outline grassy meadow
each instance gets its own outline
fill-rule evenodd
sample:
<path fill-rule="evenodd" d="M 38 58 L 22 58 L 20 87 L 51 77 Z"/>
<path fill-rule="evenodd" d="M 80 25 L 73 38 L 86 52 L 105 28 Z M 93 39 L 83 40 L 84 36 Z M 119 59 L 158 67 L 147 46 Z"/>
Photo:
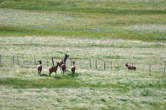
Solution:
<path fill-rule="evenodd" d="M 43 110 L 47 109 L 66 110 L 119 110 L 123 109 L 127 110 L 131 109 L 138 110 L 142 109 L 151 110 L 166 110 L 166 104 L 166 31 L 166 0 L 83 0 L 0 0 L 0 103 L 0 110 L 24 110 L 28 109 L 33 110 Z M 68 72 L 63 76 L 58 68 L 56 78 L 53 72 L 51 77 L 48 77 L 48 68 L 52 65 L 51 58 L 53 56 L 55 62 L 63 58 L 65 53 L 71 55 L 67 61 L 67 68 Z M 35 60 L 41 59 L 43 63 L 43 68 L 42 75 L 38 76 Z M 71 77 L 70 69 L 72 60 L 76 61 L 76 71 L 75 78 Z M 124 65 L 127 63 L 133 64 L 137 67 L 137 71 L 128 71 Z M 98 65 L 97 71 L 95 65 L 96 60 Z M 105 71 L 104 68 L 104 60 L 105 62 Z M 91 69 L 90 67 L 91 60 Z"/>

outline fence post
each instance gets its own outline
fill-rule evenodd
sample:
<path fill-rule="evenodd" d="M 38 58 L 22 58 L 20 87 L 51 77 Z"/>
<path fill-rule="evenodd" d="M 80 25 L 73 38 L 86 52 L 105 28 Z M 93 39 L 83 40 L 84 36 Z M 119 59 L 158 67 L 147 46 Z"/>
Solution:
<path fill-rule="evenodd" d="M 14 58 L 14 54 L 13 56 L 13 65 L 15 61 Z"/>
<path fill-rule="evenodd" d="M 1 63 L 1 54 L 0 56 L 0 65 Z"/>
<path fill-rule="evenodd" d="M 72 67 L 72 60 L 70 60 L 71 65 Z"/>
<path fill-rule="evenodd" d="M 104 71 L 105 69 L 105 60 L 104 62 Z"/>
<path fill-rule="evenodd" d="M 92 68 L 91 61 L 92 60 L 89 60 L 90 68 L 91 69 Z"/>
<path fill-rule="evenodd" d="M 24 55 L 23 57 L 23 65 L 24 63 Z"/>
<path fill-rule="evenodd" d="M 53 66 L 54 66 L 53 56 L 52 58 L 52 62 Z"/>
<path fill-rule="evenodd" d="M 97 71 L 97 59 L 95 65 Z"/>
<path fill-rule="evenodd" d="M 36 58 L 34 56 L 34 64 L 37 65 Z"/>
<path fill-rule="evenodd" d="M 149 73 L 151 73 L 151 64 L 149 64 Z"/>
<path fill-rule="evenodd" d="M 164 66 L 164 76 L 165 74 L 165 64 Z"/>
<path fill-rule="evenodd" d="M 18 61 L 19 58 L 17 54 L 17 64 L 19 64 L 19 59 Z"/>
<path fill-rule="evenodd" d="M 48 65 L 48 59 L 47 61 L 47 67 Z"/>
<path fill-rule="evenodd" d="M 112 71 L 112 60 L 110 63 L 111 69 Z"/>

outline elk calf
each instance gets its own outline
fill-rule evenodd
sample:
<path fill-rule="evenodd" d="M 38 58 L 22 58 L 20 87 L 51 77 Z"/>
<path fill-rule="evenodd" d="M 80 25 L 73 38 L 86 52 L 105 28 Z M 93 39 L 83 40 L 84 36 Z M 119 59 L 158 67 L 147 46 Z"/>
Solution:
<path fill-rule="evenodd" d="M 73 78 L 75 73 L 76 68 L 75 65 L 75 61 L 72 61 L 72 65 L 71 70 Z"/>
<path fill-rule="evenodd" d="M 40 60 L 38 60 L 39 64 L 37 67 L 38 73 L 38 75 L 41 75 L 42 67 L 42 61 Z"/>
<path fill-rule="evenodd" d="M 135 70 L 136 72 L 136 67 L 134 66 L 130 66 L 132 65 L 125 64 L 125 65 L 128 69 L 129 70 Z"/>
<path fill-rule="evenodd" d="M 51 66 L 49 69 L 49 76 L 51 76 L 52 72 L 55 72 L 55 77 L 56 75 L 57 69 L 59 65 L 59 63 L 58 61 L 56 66 Z"/>

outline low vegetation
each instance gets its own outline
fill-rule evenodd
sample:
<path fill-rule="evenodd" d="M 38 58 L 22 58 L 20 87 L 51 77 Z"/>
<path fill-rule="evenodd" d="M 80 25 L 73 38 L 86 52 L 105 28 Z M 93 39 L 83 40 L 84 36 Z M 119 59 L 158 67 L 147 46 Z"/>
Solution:
<path fill-rule="evenodd" d="M 166 43 L 166 4 L 165 0 L 79 0 L 0 0 L 0 87 L 0 109 L 15 109 L 20 110 L 29 109 L 33 110 L 58 109 L 84 110 L 85 109 L 91 110 L 134 109 L 154 109 L 165 110 L 166 106 Z M 70 55 L 66 62 L 67 72 L 63 75 L 58 67 L 57 76 L 53 73 L 49 78 L 49 68 L 52 64 L 51 58 L 53 57 L 55 63 L 64 58 L 64 54 Z M 75 61 L 76 71 L 75 76 L 73 79 L 70 69 L 72 61 Z M 42 71 L 40 76 L 37 70 L 38 60 L 42 60 Z M 136 71 L 130 70 L 124 65 L 127 63 L 136 67 Z"/>

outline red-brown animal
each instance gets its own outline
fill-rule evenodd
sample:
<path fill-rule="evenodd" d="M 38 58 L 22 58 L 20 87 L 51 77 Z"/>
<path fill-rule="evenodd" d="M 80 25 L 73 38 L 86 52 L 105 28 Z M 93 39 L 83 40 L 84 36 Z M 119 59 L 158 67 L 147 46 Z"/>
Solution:
<path fill-rule="evenodd" d="M 56 66 L 51 66 L 49 69 L 49 76 L 51 76 L 52 72 L 55 72 L 55 77 L 56 75 L 57 69 L 59 65 L 59 63 L 58 61 Z"/>
<path fill-rule="evenodd" d="M 125 65 L 128 69 L 129 70 L 135 70 L 136 72 L 136 67 L 134 66 L 130 66 L 132 65 L 125 64 Z"/>
<path fill-rule="evenodd" d="M 39 64 L 37 67 L 38 73 L 38 75 L 41 75 L 42 67 L 42 61 L 40 60 L 38 60 Z"/>
<path fill-rule="evenodd" d="M 66 64 L 67 58 L 70 56 L 66 54 L 65 55 L 64 59 L 59 61 L 59 66 L 62 71 L 62 67 L 61 69 L 62 65 L 62 64 Z"/>
<path fill-rule="evenodd" d="M 73 78 L 74 77 L 76 68 L 75 65 L 75 61 L 72 61 L 72 65 L 71 70 Z"/>
<path fill-rule="evenodd" d="M 61 67 L 63 74 L 66 72 L 66 64 L 62 64 Z"/>

